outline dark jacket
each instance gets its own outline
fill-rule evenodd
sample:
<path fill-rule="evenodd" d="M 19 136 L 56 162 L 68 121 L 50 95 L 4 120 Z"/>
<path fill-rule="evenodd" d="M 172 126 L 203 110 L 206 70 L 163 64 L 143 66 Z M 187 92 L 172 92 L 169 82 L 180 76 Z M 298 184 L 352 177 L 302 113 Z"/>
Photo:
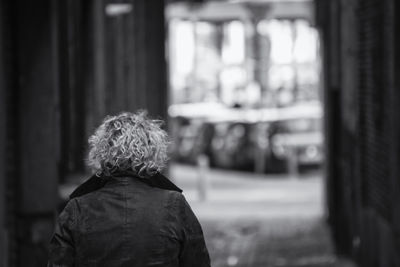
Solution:
<path fill-rule="evenodd" d="M 106 267 L 123 266 L 151 266 L 176 267 L 180 266 L 201 267 L 211 266 L 201 227 L 196 217 L 179 189 L 159 174 L 154 180 L 141 178 L 130 175 L 115 175 L 117 176 L 102 178 L 94 177 L 75 191 L 59 218 L 50 246 L 49 266 L 102 266 Z"/>

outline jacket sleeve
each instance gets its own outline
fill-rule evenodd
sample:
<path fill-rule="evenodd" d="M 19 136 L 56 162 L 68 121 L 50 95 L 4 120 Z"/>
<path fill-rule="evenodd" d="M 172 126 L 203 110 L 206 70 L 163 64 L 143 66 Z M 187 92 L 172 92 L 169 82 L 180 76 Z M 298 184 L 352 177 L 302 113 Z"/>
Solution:
<path fill-rule="evenodd" d="M 49 251 L 49 258 L 48 267 L 73 267 L 75 260 L 75 250 L 73 237 L 72 233 L 75 225 L 75 211 L 76 205 L 75 200 L 70 200 L 64 209 L 61 213 L 56 223 L 54 233 L 50 242 Z"/>
<path fill-rule="evenodd" d="M 198 220 L 183 195 L 179 193 L 180 197 L 179 203 L 180 209 L 180 214 L 183 232 L 183 236 L 182 247 L 180 254 L 179 263 L 180 261 L 180 267 L 210 267 L 210 260 L 209 255 L 204 238 L 202 229 L 200 224 Z"/>

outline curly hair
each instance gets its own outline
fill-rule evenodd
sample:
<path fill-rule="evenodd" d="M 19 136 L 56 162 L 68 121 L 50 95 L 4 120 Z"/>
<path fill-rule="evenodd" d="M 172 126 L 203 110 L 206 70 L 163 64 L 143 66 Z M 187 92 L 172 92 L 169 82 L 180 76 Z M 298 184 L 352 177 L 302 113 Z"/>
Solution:
<path fill-rule="evenodd" d="M 136 113 L 124 112 L 114 116 L 107 116 L 89 139 L 89 150 L 87 164 L 92 170 L 98 174 L 110 175 L 114 172 L 119 171 L 133 171 L 138 175 L 142 177 L 151 176 L 160 171 L 165 167 L 167 161 L 168 135 L 161 127 L 163 123 L 161 120 L 157 120 L 149 119 L 145 111 L 140 111 Z"/>

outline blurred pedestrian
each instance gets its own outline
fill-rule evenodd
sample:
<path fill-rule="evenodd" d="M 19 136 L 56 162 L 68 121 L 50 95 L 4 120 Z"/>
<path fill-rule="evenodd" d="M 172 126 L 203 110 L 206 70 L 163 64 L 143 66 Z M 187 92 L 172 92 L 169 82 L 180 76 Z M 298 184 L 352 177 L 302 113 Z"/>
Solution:
<path fill-rule="evenodd" d="M 103 122 L 89 139 L 89 153 L 87 164 L 95 173 L 92 177 L 76 189 L 70 196 L 70 200 L 60 215 L 50 245 L 49 266 L 103 266 L 107 267 L 120 266 L 161 266 L 166 267 L 184 266 L 197 267 L 210 266 L 210 261 L 200 224 L 182 194 L 181 190 L 160 173 L 167 161 L 167 133 L 160 127 L 161 121 L 148 119 L 144 112 L 132 113 L 125 112 L 115 116 L 105 118 Z"/>

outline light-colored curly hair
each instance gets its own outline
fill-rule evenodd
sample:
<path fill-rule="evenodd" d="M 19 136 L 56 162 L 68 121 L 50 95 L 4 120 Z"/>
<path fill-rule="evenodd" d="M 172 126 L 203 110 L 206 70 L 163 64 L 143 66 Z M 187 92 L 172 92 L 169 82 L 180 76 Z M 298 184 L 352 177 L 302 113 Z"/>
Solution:
<path fill-rule="evenodd" d="M 163 123 L 161 120 L 157 120 L 149 119 L 145 111 L 140 111 L 136 113 L 124 112 L 114 116 L 107 116 L 89 139 L 89 150 L 87 164 L 96 174 L 112 175 L 112 173 L 120 171 L 133 171 L 138 175 L 142 177 L 151 176 L 160 171 L 165 167 L 167 160 L 167 151 L 169 142 L 167 133 L 161 127 Z"/>

